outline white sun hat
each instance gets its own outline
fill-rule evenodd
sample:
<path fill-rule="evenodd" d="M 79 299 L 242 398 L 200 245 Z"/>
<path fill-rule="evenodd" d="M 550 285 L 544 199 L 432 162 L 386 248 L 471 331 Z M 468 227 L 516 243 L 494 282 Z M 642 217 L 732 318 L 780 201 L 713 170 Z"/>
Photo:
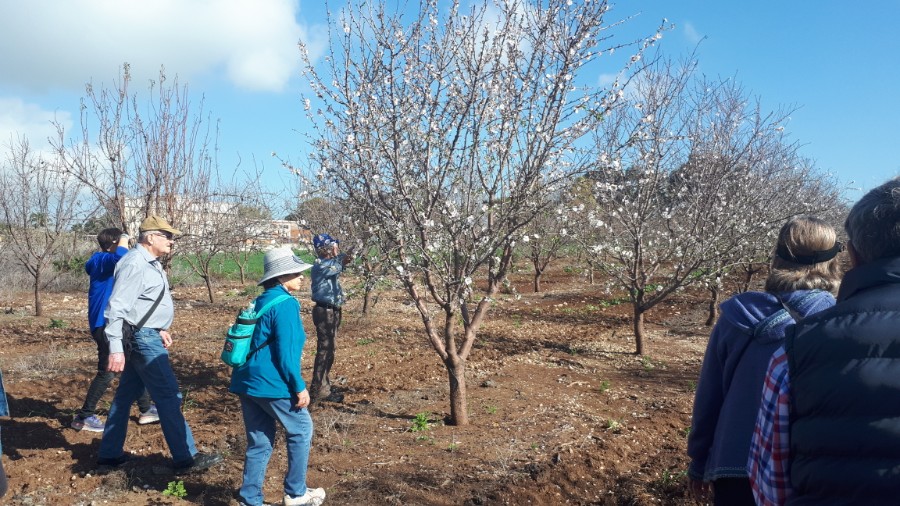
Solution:
<path fill-rule="evenodd" d="M 296 256 L 288 245 L 283 247 L 274 248 L 265 253 L 264 260 L 264 272 L 263 276 L 257 284 L 260 285 L 269 280 L 283 275 L 300 273 L 312 267 L 312 265 L 306 263 Z"/>

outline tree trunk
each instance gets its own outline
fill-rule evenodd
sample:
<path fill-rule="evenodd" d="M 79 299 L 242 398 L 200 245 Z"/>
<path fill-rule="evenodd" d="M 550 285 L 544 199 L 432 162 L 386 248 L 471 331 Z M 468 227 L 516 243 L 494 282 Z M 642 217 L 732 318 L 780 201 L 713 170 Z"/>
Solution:
<path fill-rule="evenodd" d="M 40 290 L 40 278 L 41 280 L 40 272 L 35 274 L 34 284 L 33 287 L 34 291 L 35 311 L 35 316 L 43 316 L 43 311 Z"/>
<path fill-rule="evenodd" d="M 535 271 L 533 283 L 533 287 L 534 293 L 540 293 L 541 291 L 541 281 L 542 271 L 536 269 Z"/>
<path fill-rule="evenodd" d="M 589 268 L 589 283 L 590 285 L 594 285 L 595 283 L 595 275 L 594 270 L 593 268 Z"/>
<path fill-rule="evenodd" d="M 369 309 L 371 305 L 372 298 L 372 294 L 373 290 L 368 288 L 364 291 L 363 304 L 361 311 L 362 315 L 367 315 Z"/>
<path fill-rule="evenodd" d="M 450 424 L 457 426 L 461 426 L 468 425 L 467 402 L 465 371 L 465 360 L 457 358 L 455 364 L 453 357 L 448 357 L 444 364 L 448 371 L 450 390 L 450 405 L 451 403 Z"/>
<path fill-rule="evenodd" d="M 203 277 L 208 292 L 208 296 L 210 303 L 214 303 L 215 302 L 214 297 L 210 276 Z"/>
<path fill-rule="evenodd" d="M 638 304 L 634 304 L 634 308 L 633 323 L 636 348 L 636 355 L 644 355 L 644 347 L 643 343 L 644 337 L 644 311 Z"/>
<path fill-rule="evenodd" d="M 237 263 L 239 269 L 240 283 L 242 285 L 246 284 L 245 270 L 244 266 L 240 263 Z"/>
<path fill-rule="evenodd" d="M 752 264 L 748 264 L 746 268 L 745 278 L 742 292 L 746 292 L 750 290 L 750 286 L 752 282 L 755 271 Z"/>
<path fill-rule="evenodd" d="M 705 323 L 706 326 L 712 326 L 715 322 L 718 316 L 719 287 L 715 286 L 710 288 L 710 298 L 708 310 L 709 311 L 708 318 Z"/>

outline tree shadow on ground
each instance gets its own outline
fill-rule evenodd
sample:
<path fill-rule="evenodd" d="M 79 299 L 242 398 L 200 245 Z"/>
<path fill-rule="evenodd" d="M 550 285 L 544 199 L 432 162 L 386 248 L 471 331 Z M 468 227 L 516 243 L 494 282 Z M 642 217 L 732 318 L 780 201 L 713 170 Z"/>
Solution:
<path fill-rule="evenodd" d="M 387 412 L 377 407 L 372 403 L 366 400 L 362 400 L 357 402 L 346 404 L 329 403 L 328 407 L 323 405 L 314 409 L 318 410 L 331 409 L 335 411 L 349 415 L 356 416 L 363 415 L 372 416 L 380 418 L 400 420 L 412 420 L 416 418 L 415 414 L 393 413 Z"/>
<path fill-rule="evenodd" d="M 59 427 L 52 427 L 47 422 L 39 421 L 26 421 L 14 418 L 7 422 L 3 423 L 2 435 L 4 440 L 3 449 L 4 454 L 15 460 L 26 457 L 22 452 L 26 450 L 50 450 L 54 449 L 70 452 L 77 463 L 71 471 L 77 472 L 89 470 L 93 467 L 99 445 L 99 438 L 89 443 L 70 443 L 63 435 Z"/>
<path fill-rule="evenodd" d="M 134 457 L 126 463 L 115 469 L 91 469 L 90 471 L 102 476 L 105 487 L 127 491 L 143 490 L 161 493 L 168 489 L 170 483 L 182 482 L 184 489 L 188 495 L 182 499 L 197 504 L 220 506 L 219 505 L 232 505 L 236 489 L 228 483 L 211 482 L 201 474 L 180 476 L 174 474 L 169 460 L 159 455 Z M 149 499 L 148 504 L 170 505 L 180 500 L 175 497 L 164 496 Z M 206 473 L 216 473 L 215 466 Z"/>
<path fill-rule="evenodd" d="M 630 352 L 610 350 L 584 350 L 584 341 L 568 343 L 558 342 L 548 339 L 527 338 L 519 337 L 511 337 L 507 334 L 498 332 L 484 331 L 479 334 L 486 343 L 481 347 L 495 350 L 506 356 L 513 356 L 539 350 L 547 350 L 560 352 L 573 355 L 582 354 L 590 356 L 615 355 L 634 355 Z"/>
<path fill-rule="evenodd" d="M 60 412 L 55 403 L 51 402 L 47 400 L 24 397 L 17 397 L 8 393 L 9 410 L 12 416 L 17 417 L 28 417 L 39 416 L 45 418 L 62 420 L 66 416 Z"/>

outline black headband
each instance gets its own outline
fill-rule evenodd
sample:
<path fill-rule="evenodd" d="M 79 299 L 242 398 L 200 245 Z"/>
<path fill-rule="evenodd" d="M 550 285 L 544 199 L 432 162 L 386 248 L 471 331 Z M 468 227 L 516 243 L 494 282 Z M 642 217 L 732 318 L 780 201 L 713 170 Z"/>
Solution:
<path fill-rule="evenodd" d="M 827 250 L 821 251 L 817 251 L 810 255 L 792 255 L 788 249 L 784 244 L 780 244 L 776 251 L 777 256 L 786 261 L 804 265 L 811 265 L 827 261 L 833 259 L 839 252 L 843 251 L 844 247 L 843 243 L 839 242 L 835 242 L 834 246 Z"/>

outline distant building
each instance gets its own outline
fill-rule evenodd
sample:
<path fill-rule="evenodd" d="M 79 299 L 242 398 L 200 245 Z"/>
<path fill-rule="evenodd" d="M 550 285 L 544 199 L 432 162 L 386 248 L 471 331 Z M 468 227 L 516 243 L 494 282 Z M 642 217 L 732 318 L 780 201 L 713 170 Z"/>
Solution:
<path fill-rule="evenodd" d="M 178 209 L 178 216 L 165 216 L 175 227 L 196 238 L 202 239 L 209 234 L 223 234 L 223 229 L 231 229 L 235 243 L 246 249 L 264 249 L 284 245 L 296 245 L 306 242 L 311 242 L 311 235 L 308 229 L 300 227 L 295 220 L 275 220 L 241 219 L 236 216 L 233 204 L 218 202 L 198 202 L 180 198 L 175 200 L 174 207 Z M 130 198 L 126 202 L 126 219 L 129 228 L 135 235 L 144 216 L 142 199 Z"/>
<path fill-rule="evenodd" d="M 293 245 L 298 244 L 301 234 L 301 230 L 295 221 L 285 220 L 259 220 L 253 225 L 259 232 L 250 235 L 247 242 L 248 246 L 266 247 L 268 246 Z"/>

